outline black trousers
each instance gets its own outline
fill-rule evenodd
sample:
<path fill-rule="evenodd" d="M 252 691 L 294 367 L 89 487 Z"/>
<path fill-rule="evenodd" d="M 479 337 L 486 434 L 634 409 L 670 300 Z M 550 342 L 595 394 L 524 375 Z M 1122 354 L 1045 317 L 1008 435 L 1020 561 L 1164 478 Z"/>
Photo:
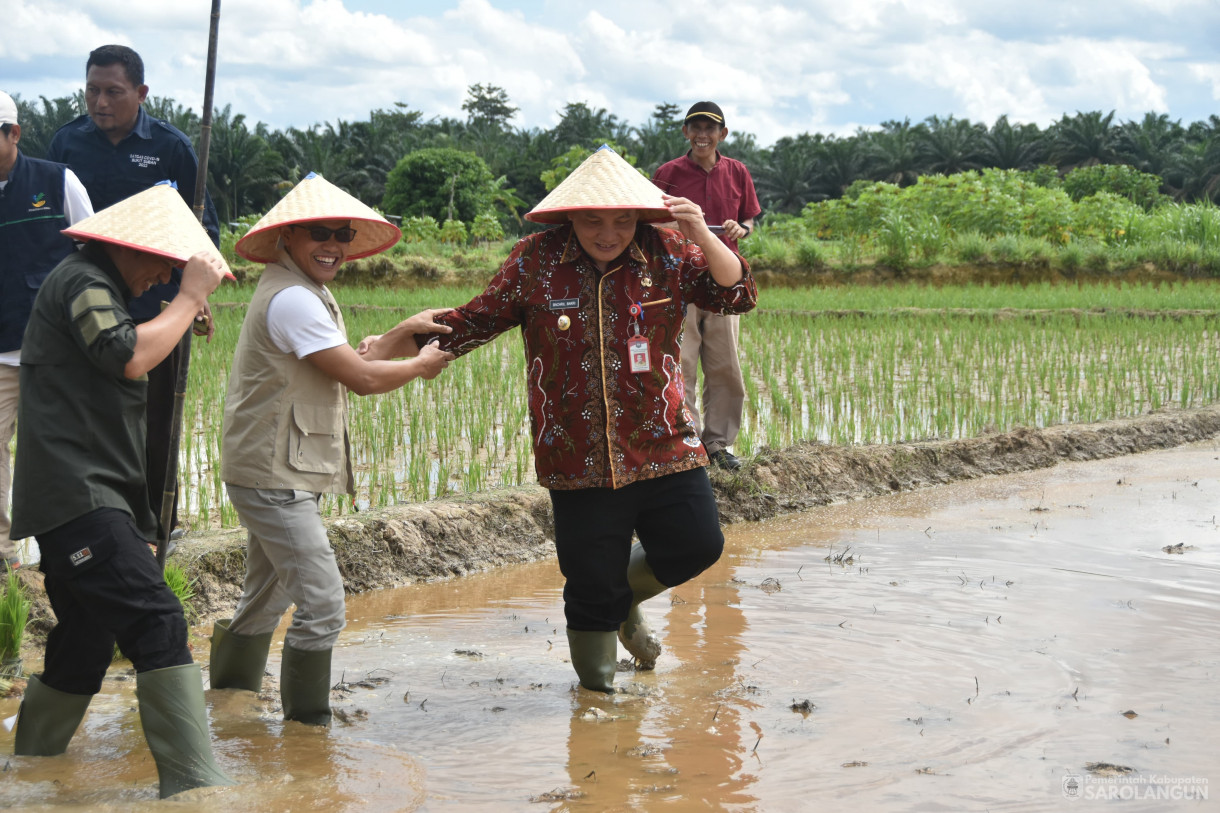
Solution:
<path fill-rule="evenodd" d="M 194 662 L 187 645 L 187 629 L 181 604 L 165 582 L 163 574 L 147 543 L 129 515 L 116 509 L 100 508 L 36 537 L 40 551 L 40 569 L 45 575 L 45 589 L 58 622 L 47 637 L 45 664 L 41 679 L 45 685 L 66 693 L 92 695 L 99 691 L 117 643 L 121 652 L 133 662 L 137 673 Z"/>
<path fill-rule="evenodd" d="M 715 498 L 703 467 L 634 483 L 619 489 L 599 488 L 550 491 L 555 521 L 558 561 L 565 579 L 564 596 L 567 626 L 574 630 L 612 631 L 627 619 L 633 596 L 626 574 L 633 532 L 638 535 L 656 579 L 670 588 L 697 576 L 719 559 L 724 545 Z"/>
<path fill-rule="evenodd" d="M 148 372 L 146 419 L 147 436 L 146 447 L 146 466 L 149 503 L 155 517 L 160 521 L 171 436 L 173 425 L 172 420 L 177 376 L 181 355 L 180 349 L 176 346 L 169 356 Z M 178 525 L 177 514 L 178 493 L 175 472 L 174 497 L 171 516 L 170 531 Z"/>

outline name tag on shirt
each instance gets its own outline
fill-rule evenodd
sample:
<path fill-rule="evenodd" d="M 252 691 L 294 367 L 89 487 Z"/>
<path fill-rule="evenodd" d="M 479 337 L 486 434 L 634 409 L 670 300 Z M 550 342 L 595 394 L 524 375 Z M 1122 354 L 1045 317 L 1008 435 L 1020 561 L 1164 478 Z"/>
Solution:
<path fill-rule="evenodd" d="M 548 304 L 550 310 L 555 311 L 569 309 L 578 308 L 580 303 L 579 298 L 569 298 L 565 299 L 558 299 L 550 300 Z"/>

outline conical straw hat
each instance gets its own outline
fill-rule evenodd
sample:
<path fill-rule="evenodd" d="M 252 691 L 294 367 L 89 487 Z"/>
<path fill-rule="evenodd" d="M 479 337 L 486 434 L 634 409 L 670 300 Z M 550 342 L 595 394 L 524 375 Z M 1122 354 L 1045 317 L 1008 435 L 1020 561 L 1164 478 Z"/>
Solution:
<path fill-rule="evenodd" d="M 525 219 L 540 223 L 562 223 L 568 221 L 568 212 L 596 209 L 620 209 L 639 210 L 641 222 L 662 222 L 674 219 L 662 202 L 661 190 L 610 148 L 604 145 L 591 155 L 526 215 Z"/>
<path fill-rule="evenodd" d="M 374 210 L 315 173 L 311 172 L 253 226 L 237 243 L 235 249 L 240 255 L 252 261 L 266 263 L 275 262 L 278 256 L 277 245 L 281 227 L 321 220 L 350 220 L 358 233 L 349 245 L 348 261 L 379 253 L 393 246 L 401 238 L 401 231 Z"/>
<path fill-rule="evenodd" d="M 64 234 L 82 241 L 94 240 L 127 247 L 171 259 L 183 266 L 195 253 L 204 252 L 220 259 L 229 278 L 233 277 L 226 262 L 199 221 L 171 183 L 165 181 L 118 202 L 63 230 Z"/>

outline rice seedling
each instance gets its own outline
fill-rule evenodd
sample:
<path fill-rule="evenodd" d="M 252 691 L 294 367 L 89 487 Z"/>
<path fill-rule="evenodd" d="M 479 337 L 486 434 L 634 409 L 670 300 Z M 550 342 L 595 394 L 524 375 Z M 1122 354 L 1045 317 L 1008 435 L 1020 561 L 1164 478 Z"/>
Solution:
<path fill-rule="evenodd" d="M 20 652 L 30 608 L 30 602 L 23 583 L 14 569 L 6 568 L 3 594 L 0 598 L 0 677 L 10 678 L 19 676 L 20 666 Z"/>
<path fill-rule="evenodd" d="M 810 440 L 838 443 L 888 443 L 934 437 L 962 437 L 985 431 L 1136 415 L 1164 405 L 1196 406 L 1220 399 L 1217 286 L 1210 281 L 1133 285 L 1117 281 L 1106 285 L 1049 284 L 1002 286 L 775 288 L 762 291 L 759 309 L 741 321 L 741 353 L 746 385 L 745 421 L 734 450 L 747 457 L 763 448 Z M 518 485 L 534 481 L 523 347 L 515 331 L 456 362 L 434 381 L 416 381 L 393 393 L 349 400 L 357 498 L 326 497 L 321 510 L 330 516 L 491 487 Z M 238 523 L 220 477 L 220 442 L 225 385 L 244 306 L 216 307 L 217 336 L 212 343 L 197 343 L 193 352 L 180 470 L 183 514 L 199 527 L 233 527 Z M 479 288 L 393 291 L 337 287 L 352 341 L 382 331 L 423 307 L 459 304 Z M 1036 315 L 995 318 L 996 309 L 1038 310 Z M 1125 314 L 1173 310 L 1162 319 Z"/>
<path fill-rule="evenodd" d="M 164 576 L 166 583 L 182 605 L 187 624 L 192 624 L 197 616 L 197 612 L 191 603 L 195 595 L 195 581 L 189 578 L 181 567 L 171 562 L 165 565 Z"/>

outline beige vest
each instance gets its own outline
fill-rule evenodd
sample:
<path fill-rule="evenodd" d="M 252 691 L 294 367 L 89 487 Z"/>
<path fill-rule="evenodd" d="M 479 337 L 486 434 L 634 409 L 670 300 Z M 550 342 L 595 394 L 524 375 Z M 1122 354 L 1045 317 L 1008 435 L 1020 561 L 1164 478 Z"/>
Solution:
<path fill-rule="evenodd" d="M 320 297 L 346 339 L 346 329 L 337 303 L 328 291 L 301 272 L 288 256 L 281 252 L 280 262 L 266 265 L 244 320 L 230 373 L 225 406 L 222 445 L 222 479 L 227 483 L 251 488 L 304 490 L 313 492 L 354 493 L 347 425 L 347 389 L 307 361 L 276 348 L 267 327 L 267 309 L 274 295 L 290 286 L 302 286 Z"/>

